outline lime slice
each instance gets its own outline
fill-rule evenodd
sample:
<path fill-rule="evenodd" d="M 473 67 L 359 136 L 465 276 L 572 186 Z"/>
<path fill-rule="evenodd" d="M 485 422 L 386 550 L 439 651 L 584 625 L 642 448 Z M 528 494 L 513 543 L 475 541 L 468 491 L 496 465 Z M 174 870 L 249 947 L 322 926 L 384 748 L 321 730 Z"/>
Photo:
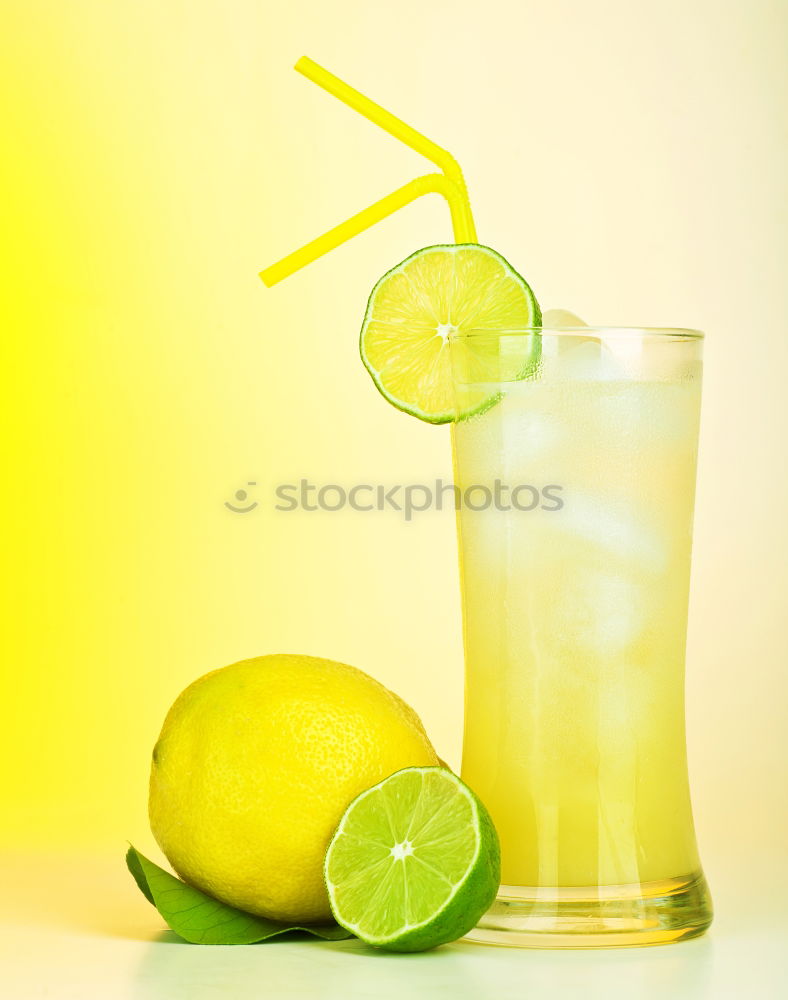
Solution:
<path fill-rule="evenodd" d="M 361 794 L 348 806 L 330 843 L 323 866 L 331 908 L 338 922 L 368 944 L 393 951 L 422 951 L 456 939 L 468 932 L 494 901 L 500 878 L 500 852 L 497 834 L 484 805 L 464 783 L 451 772 L 441 767 L 412 767 L 399 771 Z"/>
<path fill-rule="evenodd" d="M 490 248 L 474 244 L 432 246 L 418 251 L 384 275 L 376 284 L 369 299 L 360 337 L 361 357 L 381 393 L 394 406 L 425 421 L 437 424 L 449 422 L 484 409 L 501 396 L 481 384 L 526 377 L 538 364 L 539 337 L 518 338 L 517 350 L 512 352 L 510 343 L 503 359 L 498 336 L 478 337 L 478 331 L 515 330 L 540 326 L 540 309 L 529 286 L 502 256 Z M 473 372 L 472 381 L 480 387 L 464 395 L 458 405 L 453 389 L 451 354 L 464 372 Z"/>

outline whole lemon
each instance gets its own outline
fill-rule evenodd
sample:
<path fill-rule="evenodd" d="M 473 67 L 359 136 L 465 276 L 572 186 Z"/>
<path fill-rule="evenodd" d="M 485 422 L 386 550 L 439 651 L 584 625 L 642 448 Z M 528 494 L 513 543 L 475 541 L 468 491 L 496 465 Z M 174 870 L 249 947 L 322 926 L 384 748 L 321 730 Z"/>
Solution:
<path fill-rule="evenodd" d="M 327 845 L 346 807 L 357 794 L 403 767 L 440 763 L 416 713 L 399 698 L 361 670 L 335 661 L 300 655 L 277 654 L 245 660 L 204 675 L 184 690 L 170 709 L 153 752 L 148 810 L 153 834 L 174 869 L 185 881 L 220 900 L 251 913 L 282 921 L 315 922 L 331 918 L 321 867 Z"/>

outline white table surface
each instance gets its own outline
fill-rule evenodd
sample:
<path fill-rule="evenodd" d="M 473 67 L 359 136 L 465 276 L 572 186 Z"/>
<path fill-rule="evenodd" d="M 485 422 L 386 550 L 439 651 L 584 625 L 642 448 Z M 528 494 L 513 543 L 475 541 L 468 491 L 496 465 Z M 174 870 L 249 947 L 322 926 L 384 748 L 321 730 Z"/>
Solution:
<path fill-rule="evenodd" d="M 3 855 L 0 878 L 3 901 L 0 940 L 0 992 L 5 1000 L 200 1000 L 262 998 L 376 998 L 446 997 L 482 1000 L 505 997 L 595 1000 L 601 998 L 696 1000 L 767 1000 L 788 998 L 788 863 L 762 859 L 747 873 L 709 872 L 716 904 L 716 921 L 706 937 L 674 945 L 647 948 L 573 952 L 484 947 L 460 942 L 420 955 L 389 955 L 369 949 L 356 940 L 332 943 L 304 940 L 287 940 L 242 947 L 204 947 L 185 944 L 165 929 L 159 915 L 141 896 L 125 870 L 122 847 L 115 856 L 77 852 L 54 854 L 9 852 Z"/>

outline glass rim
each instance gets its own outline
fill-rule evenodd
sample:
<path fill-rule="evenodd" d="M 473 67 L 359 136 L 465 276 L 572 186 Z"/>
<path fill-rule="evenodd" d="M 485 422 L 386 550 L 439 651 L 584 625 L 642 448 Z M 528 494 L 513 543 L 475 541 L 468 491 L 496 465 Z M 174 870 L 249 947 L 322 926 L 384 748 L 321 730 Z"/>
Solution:
<path fill-rule="evenodd" d="M 607 336 L 629 338 L 639 337 L 643 339 L 650 337 L 686 341 L 697 341 L 705 339 L 705 334 L 698 329 L 677 327 L 611 326 L 598 325 L 592 326 L 583 326 L 541 325 L 535 326 L 488 328 L 474 328 L 467 330 L 460 330 L 452 334 L 450 339 L 458 340 L 480 338 L 484 336 L 512 336 L 536 333 L 542 335 L 546 334 L 558 336 L 593 337 Z"/>

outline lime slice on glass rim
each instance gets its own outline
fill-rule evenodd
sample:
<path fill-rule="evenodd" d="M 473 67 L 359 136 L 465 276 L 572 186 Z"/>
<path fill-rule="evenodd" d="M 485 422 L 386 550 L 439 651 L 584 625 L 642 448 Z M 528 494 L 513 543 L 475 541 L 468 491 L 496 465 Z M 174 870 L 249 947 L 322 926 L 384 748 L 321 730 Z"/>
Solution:
<path fill-rule="evenodd" d="M 410 767 L 395 773 L 359 795 L 347 808 L 329 845 L 323 867 L 331 908 L 338 923 L 370 945 L 399 952 L 422 951 L 460 938 L 475 925 L 494 900 L 500 881 L 500 849 L 497 833 L 483 804 L 457 776 L 443 767 Z"/>
<path fill-rule="evenodd" d="M 498 252 L 477 244 L 436 245 L 419 250 L 384 275 L 375 285 L 369 299 L 360 337 L 361 357 L 381 394 L 394 406 L 422 420 L 436 424 L 451 422 L 485 410 L 501 396 L 482 384 L 526 378 L 538 368 L 540 343 L 538 335 L 510 338 L 505 352 L 496 331 L 513 331 L 541 326 L 540 308 L 528 284 Z M 455 351 L 454 364 L 472 375 L 469 380 L 479 387 L 464 393 L 459 406 L 454 396 L 451 355 Z M 477 335 L 489 330 L 490 337 Z"/>

